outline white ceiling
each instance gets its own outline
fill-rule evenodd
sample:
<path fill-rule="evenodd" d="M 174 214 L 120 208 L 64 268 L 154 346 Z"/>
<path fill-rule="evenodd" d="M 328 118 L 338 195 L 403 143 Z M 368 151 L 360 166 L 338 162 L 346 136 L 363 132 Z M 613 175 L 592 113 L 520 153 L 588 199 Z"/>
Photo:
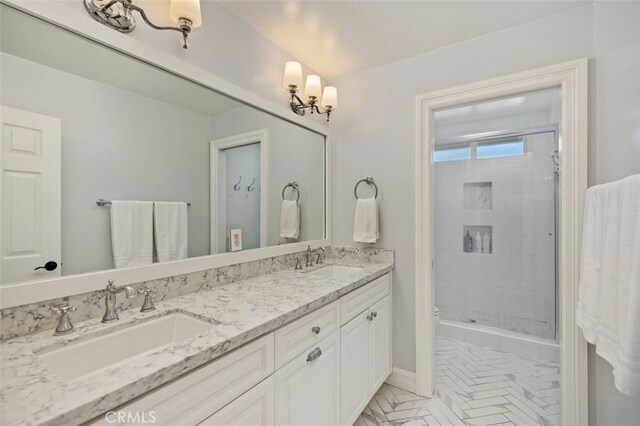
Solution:
<path fill-rule="evenodd" d="M 547 0 L 473 1 L 444 0 L 400 1 L 361 0 L 324 1 L 316 0 L 290 0 L 272 1 L 234 0 L 219 2 L 224 6 L 277 45 L 328 79 L 393 62 L 425 52 L 562 12 L 589 3 L 589 0 L 551 1 Z"/>

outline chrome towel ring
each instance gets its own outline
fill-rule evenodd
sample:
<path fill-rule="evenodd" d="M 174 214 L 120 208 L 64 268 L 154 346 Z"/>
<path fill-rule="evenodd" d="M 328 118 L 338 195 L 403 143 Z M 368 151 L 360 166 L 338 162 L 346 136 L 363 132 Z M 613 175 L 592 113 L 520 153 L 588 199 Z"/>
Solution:
<path fill-rule="evenodd" d="M 299 191 L 297 182 L 291 182 L 284 186 L 283 190 L 282 191 L 282 199 L 285 200 L 285 192 L 288 187 L 290 187 L 295 190 L 297 194 L 296 201 L 297 202 L 299 201 L 300 197 L 300 191 Z"/>
<path fill-rule="evenodd" d="M 375 198 L 377 198 L 378 194 L 378 189 L 377 185 L 376 185 L 373 177 L 370 176 L 363 179 L 359 180 L 356 184 L 354 188 L 354 195 L 357 200 L 359 198 L 357 192 L 358 186 L 362 183 L 366 183 L 369 185 L 373 185 L 375 189 Z"/>

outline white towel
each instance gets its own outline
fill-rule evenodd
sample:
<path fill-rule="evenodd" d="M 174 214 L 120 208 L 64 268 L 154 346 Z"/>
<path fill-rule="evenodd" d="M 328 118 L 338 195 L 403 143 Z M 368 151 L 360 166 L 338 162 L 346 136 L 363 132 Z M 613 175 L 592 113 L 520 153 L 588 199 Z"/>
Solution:
<path fill-rule="evenodd" d="M 300 220 L 299 207 L 297 201 L 293 200 L 283 200 L 281 210 L 280 237 L 285 238 L 298 239 L 300 232 Z"/>
<path fill-rule="evenodd" d="M 120 268 L 147 265 L 152 263 L 153 259 L 153 203 L 140 201 L 121 201 L 113 200 L 111 204 L 111 235 L 113 256 L 115 267 Z"/>
<path fill-rule="evenodd" d="M 618 391 L 631 396 L 640 396 L 640 175 L 635 175 L 612 183 L 591 187 L 587 192 L 584 221 L 580 282 L 576 319 L 586 339 L 596 346 L 596 352 L 613 366 L 614 382 Z"/>
<path fill-rule="evenodd" d="M 354 242 L 367 243 L 376 243 L 379 237 L 377 203 L 375 198 L 359 198 L 356 203 L 353 238 Z"/>
<path fill-rule="evenodd" d="M 156 257 L 158 262 L 164 262 L 185 259 L 188 257 L 188 211 L 186 202 L 154 202 L 154 230 Z"/>

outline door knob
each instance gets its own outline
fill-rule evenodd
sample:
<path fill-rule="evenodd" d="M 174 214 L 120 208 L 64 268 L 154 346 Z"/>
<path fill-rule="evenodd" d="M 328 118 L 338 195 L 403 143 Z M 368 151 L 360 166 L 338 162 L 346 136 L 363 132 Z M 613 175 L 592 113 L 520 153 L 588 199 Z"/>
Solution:
<path fill-rule="evenodd" d="M 34 270 L 44 269 L 48 271 L 52 271 L 56 269 L 58 265 L 57 262 L 53 261 L 47 261 L 44 266 L 40 266 L 35 268 Z"/>

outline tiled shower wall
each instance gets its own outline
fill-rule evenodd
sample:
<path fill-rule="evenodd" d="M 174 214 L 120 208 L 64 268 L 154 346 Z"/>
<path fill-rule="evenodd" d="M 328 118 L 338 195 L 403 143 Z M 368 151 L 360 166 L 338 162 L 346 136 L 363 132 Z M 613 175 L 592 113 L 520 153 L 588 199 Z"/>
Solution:
<path fill-rule="evenodd" d="M 435 166 L 435 220 L 436 300 L 441 318 L 489 325 L 549 339 L 555 339 L 555 268 L 554 167 L 550 157 L 555 150 L 554 132 L 526 136 L 525 141 L 525 155 L 500 158 L 438 162 Z M 492 254 L 463 253 L 463 228 L 468 227 L 490 226 L 492 231 Z M 469 198 L 469 183 L 486 183 L 491 183 L 491 202 L 473 203 L 465 199 L 463 187 L 467 184 L 467 198 Z"/>

